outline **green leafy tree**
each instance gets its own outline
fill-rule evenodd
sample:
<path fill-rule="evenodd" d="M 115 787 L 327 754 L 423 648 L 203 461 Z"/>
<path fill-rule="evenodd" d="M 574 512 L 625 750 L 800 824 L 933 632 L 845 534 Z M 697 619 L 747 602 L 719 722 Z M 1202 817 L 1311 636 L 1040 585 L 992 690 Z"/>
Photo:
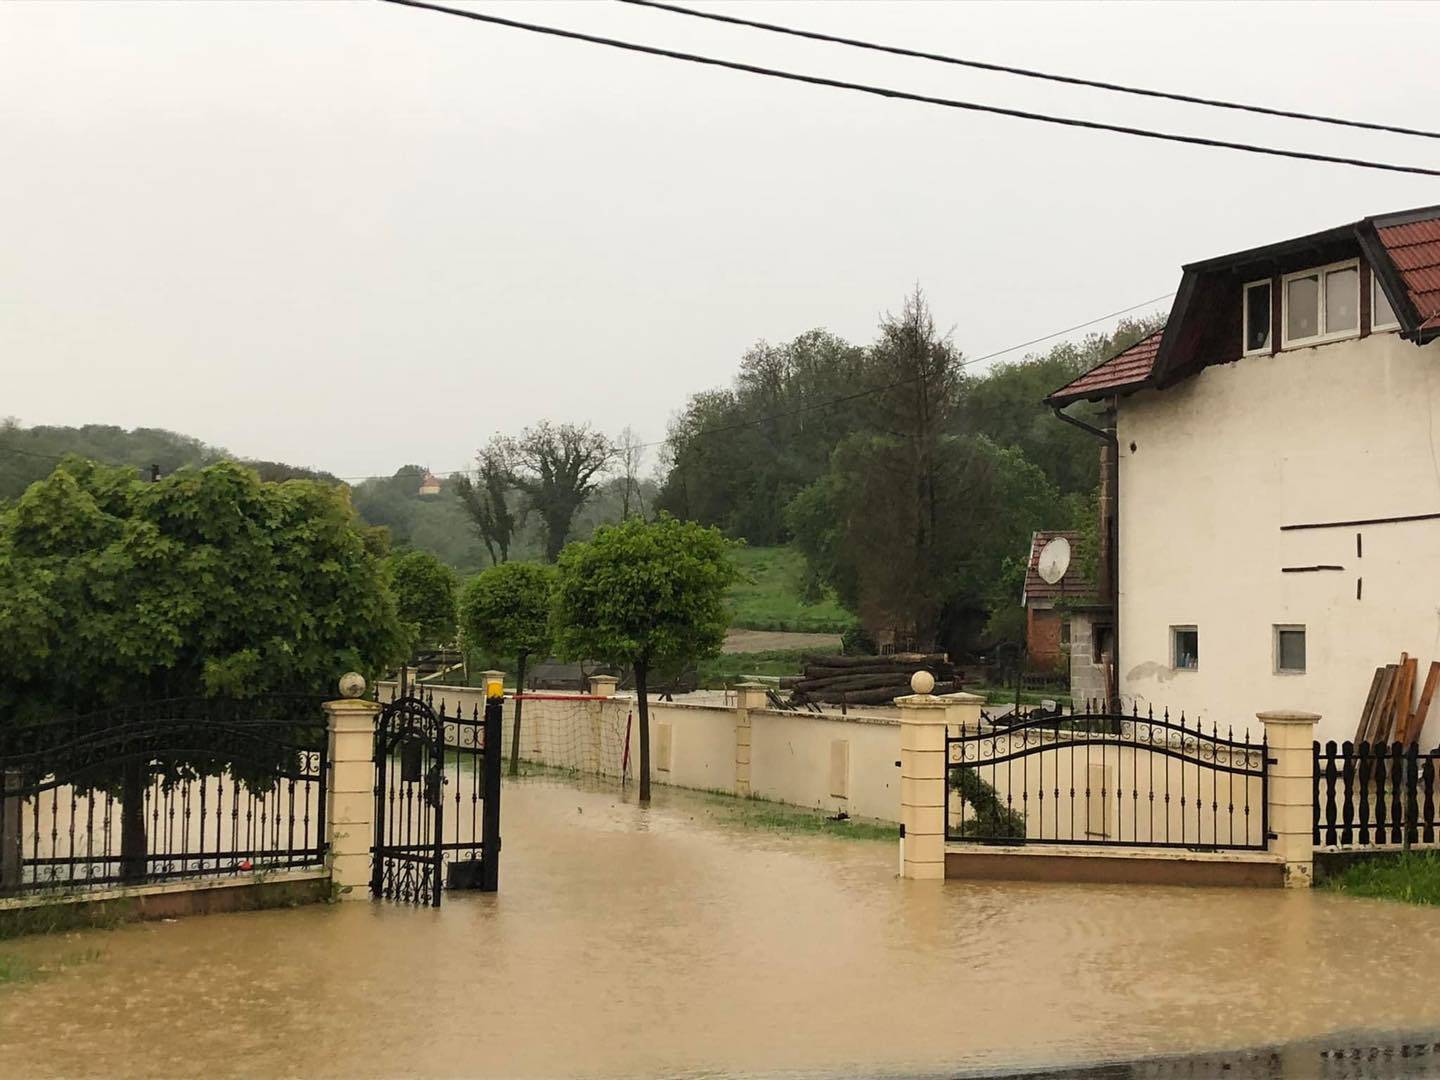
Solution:
<path fill-rule="evenodd" d="M 555 639 L 560 652 L 571 659 L 595 659 L 633 667 L 639 706 L 640 798 L 643 803 L 650 799 L 650 767 L 648 679 L 655 666 L 691 663 L 718 654 L 728 625 L 725 593 L 739 575 L 731 554 L 735 545 L 718 530 L 662 514 L 654 523 L 632 518 L 617 525 L 599 527 L 591 541 L 571 544 L 560 554 L 553 612 Z"/>
<path fill-rule="evenodd" d="M 272 691 L 313 693 L 331 688 L 340 673 L 353 669 L 371 676 L 403 655 L 404 632 L 379 559 L 370 552 L 344 489 L 306 481 L 263 483 L 254 472 L 232 462 L 182 470 L 153 483 L 142 482 L 133 470 L 68 459 L 0 515 L 0 640 L 5 641 L 5 663 L 0 669 L 0 743 L 45 720 L 147 699 L 190 697 L 241 699 Z M 143 865 L 145 838 L 141 794 L 153 769 L 167 779 L 215 769 L 215 757 L 194 746 L 197 757 L 137 763 L 85 776 L 87 786 L 122 790 L 122 858 L 127 866 Z"/>
<path fill-rule="evenodd" d="M 1019 449 L 1026 458 L 1041 468 L 1062 496 L 1093 491 L 1098 481 L 1098 442 L 1086 433 L 1056 420 L 1044 397 L 1082 373 L 1147 336 L 1164 324 L 1164 316 L 1122 320 L 1111 334 L 1091 333 L 1078 342 L 1062 342 L 1039 355 L 1031 355 L 1018 362 L 998 364 L 965 381 L 957 408 L 961 429 L 988 436 L 997 445 Z M 1099 424 L 1100 407 L 1080 402 L 1068 411 L 1093 424 Z"/>
<path fill-rule="evenodd" d="M 512 483 L 503 437 L 498 437 L 477 456 L 477 480 L 472 482 L 468 476 L 459 476 L 455 482 L 455 490 L 477 533 L 486 547 L 492 566 L 508 561 L 510 548 L 518 528 L 523 523 L 510 508 Z"/>
<path fill-rule="evenodd" d="M 550 615 L 555 579 L 554 567 L 507 561 L 478 574 L 466 587 L 461 602 L 461 623 L 467 642 L 499 655 L 515 658 L 518 688 L 523 692 L 527 663 L 531 657 L 545 657 L 551 645 Z M 523 699 L 516 699 L 509 771 L 514 776 L 518 768 Z"/>
<path fill-rule="evenodd" d="M 936 441 L 927 460 L 932 484 L 923 490 L 916 485 L 916 455 L 908 440 L 856 434 L 837 447 L 829 474 L 792 502 L 791 519 L 799 545 L 824 583 L 833 587 L 842 603 L 856 611 L 871 634 L 891 628 L 914 636 L 923 648 L 933 644 L 960 654 L 975 642 L 997 600 L 1006 557 L 1024 557 L 1030 536 L 1056 508 L 1054 492 L 1041 471 L 1016 450 L 1000 448 L 981 436 L 947 436 Z"/>
<path fill-rule="evenodd" d="M 666 447 L 670 466 L 657 505 L 679 517 L 713 525 L 757 545 L 779 544 L 790 538 L 784 507 L 798 492 L 823 474 L 834 445 L 861 422 L 867 403 L 854 397 L 864 361 L 864 350 L 818 328 L 777 346 L 761 341 L 744 354 L 733 387 L 696 394 L 670 427 Z"/>
<path fill-rule="evenodd" d="M 519 437 L 496 440 L 493 450 L 508 463 L 510 482 L 524 494 L 542 522 L 546 562 L 554 562 L 569 538 L 575 517 L 599 487 L 600 476 L 611 464 L 616 450 L 608 438 L 584 425 L 551 423 L 547 421 L 524 430 Z"/>
<path fill-rule="evenodd" d="M 412 550 L 393 554 L 388 560 L 392 587 L 395 593 L 399 615 L 409 630 L 411 647 L 448 645 L 454 641 L 456 630 L 456 585 L 453 571 L 429 552 Z"/>

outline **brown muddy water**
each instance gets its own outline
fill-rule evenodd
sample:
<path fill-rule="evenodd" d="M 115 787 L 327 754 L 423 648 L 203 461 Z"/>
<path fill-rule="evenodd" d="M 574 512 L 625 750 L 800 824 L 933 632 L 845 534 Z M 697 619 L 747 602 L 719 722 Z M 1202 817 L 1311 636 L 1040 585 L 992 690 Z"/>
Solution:
<path fill-rule="evenodd" d="M 1306 892 L 897 881 L 894 845 L 726 825 L 709 797 L 662 789 L 648 811 L 609 792 L 521 782 L 504 788 L 504 857 L 499 895 L 453 894 L 438 911 L 359 903 L 197 918 L 8 943 L 0 950 L 33 963 L 95 949 L 99 955 L 35 981 L 0 986 L 0 1074 L 7 1076 L 495 1076 L 953 1073 L 1269 1045 L 1364 1029 L 1425 1031 L 1440 1027 L 1440 1003 L 1429 989 L 1440 966 L 1440 911 Z"/>

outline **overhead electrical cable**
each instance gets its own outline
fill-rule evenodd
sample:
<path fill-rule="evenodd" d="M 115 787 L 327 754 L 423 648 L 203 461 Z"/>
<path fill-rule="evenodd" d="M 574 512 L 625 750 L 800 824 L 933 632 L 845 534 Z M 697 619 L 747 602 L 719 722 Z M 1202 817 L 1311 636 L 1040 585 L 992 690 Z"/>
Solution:
<path fill-rule="evenodd" d="M 1440 140 L 1440 132 L 1330 116 L 1154 89 L 1060 74 L 884 44 L 755 20 L 654 0 L 618 0 L 624 3 L 722 23 L 746 27 L 801 38 L 900 56 L 1108 91 L 1283 118 Z"/>
<path fill-rule="evenodd" d="M 733 70 L 766 77 L 973 112 L 992 114 L 1054 125 L 1109 132 L 1162 141 L 1397 173 L 1440 177 L 1440 169 L 1279 148 L 1155 130 L 1009 108 L 782 70 L 690 53 L 516 20 L 419 0 L 381 0 L 386 3 L 450 15 L 484 23 L 680 61 Z"/>

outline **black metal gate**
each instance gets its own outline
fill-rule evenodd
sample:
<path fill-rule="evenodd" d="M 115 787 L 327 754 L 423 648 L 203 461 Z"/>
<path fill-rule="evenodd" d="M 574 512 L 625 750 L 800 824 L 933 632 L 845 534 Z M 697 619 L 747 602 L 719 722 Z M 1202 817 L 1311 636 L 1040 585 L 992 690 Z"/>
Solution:
<path fill-rule="evenodd" d="M 483 713 L 448 715 L 444 702 L 437 712 L 430 697 L 422 692 L 393 699 L 382 707 L 375 738 L 375 833 L 372 854 L 372 897 L 438 908 L 445 888 L 495 891 L 498 885 L 502 699 L 489 701 Z"/>
<path fill-rule="evenodd" d="M 1220 732 L 1216 723 L 1207 726 L 1132 709 L 1132 713 L 1048 710 L 990 719 L 982 713 L 979 726 L 951 728 L 945 740 L 947 780 L 946 841 L 954 843 L 1093 845 L 1175 848 L 1265 850 L 1268 840 L 1268 746 L 1264 737 L 1251 743 L 1248 730 Z"/>

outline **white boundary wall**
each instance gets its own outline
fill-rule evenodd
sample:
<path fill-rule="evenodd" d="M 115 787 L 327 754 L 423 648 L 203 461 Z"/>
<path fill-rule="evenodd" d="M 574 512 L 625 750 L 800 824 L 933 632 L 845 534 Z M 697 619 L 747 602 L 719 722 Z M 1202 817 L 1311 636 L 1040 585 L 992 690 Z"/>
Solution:
<path fill-rule="evenodd" d="M 749 709 L 749 746 L 736 736 L 744 713 L 732 704 L 651 701 L 650 705 L 652 782 L 736 794 L 737 767 L 748 753 L 751 794 L 767 800 L 888 821 L 898 821 L 900 806 L 900 730 L 898 718 L 875 716 L 838 716 L 767 709 Z M 637 710 L 634 697 L 619 696 L 602 701 L 558 693 L 551 698 L 526 700 L 522 711 L 522 761 L 609 776 L 618 776 L 627 722 Z M 452 716 L 457 707 L 467 715 L 484 706 L 483 689 L 424 684 L 437 709 L 443 705 Z M 638 772 L 638 719 L 631 726 L 630 777 Z M 509 752 L 515 705 L 507 699 L 504 728 L 505 754 Z M 380 683 L 382 700 L 389 696 L 395 684 Z"/>

